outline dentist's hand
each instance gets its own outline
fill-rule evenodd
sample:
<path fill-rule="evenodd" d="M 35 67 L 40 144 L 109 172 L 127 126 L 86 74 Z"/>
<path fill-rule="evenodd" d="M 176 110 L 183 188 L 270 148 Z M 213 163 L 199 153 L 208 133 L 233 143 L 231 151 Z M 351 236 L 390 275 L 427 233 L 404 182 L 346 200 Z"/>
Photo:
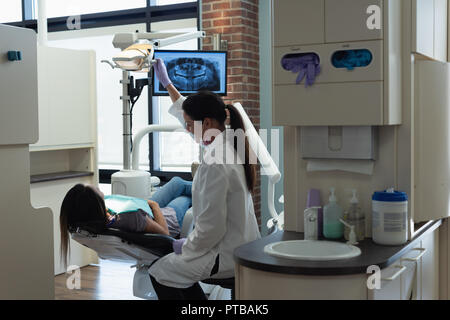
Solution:
<path fill-rule="evenodd" d="M 166 67 L 163 61 L 163 60 L 158 58 L 153 66 L 154 70 L 155 70 L 155 74 L 160 82 L 163 86 L 165 89 L 169 84 L 173 84 L 172 83 L 168 75 Z"/>
<path fill-rule="evenodd" d="M 182 239 L 174 240 L 172 243 L 173 249 L 175 254 L 181 254 L 182 252 L 182 247 L 183 245 L 186 240 L 186 238 L 180 238 Z"/>

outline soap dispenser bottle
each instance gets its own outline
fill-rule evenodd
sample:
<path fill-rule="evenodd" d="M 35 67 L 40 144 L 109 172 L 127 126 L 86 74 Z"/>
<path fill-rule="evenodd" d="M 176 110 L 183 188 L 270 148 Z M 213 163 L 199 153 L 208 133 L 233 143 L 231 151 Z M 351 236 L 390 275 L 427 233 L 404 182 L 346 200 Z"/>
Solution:
<path fill-rule="evenodd" d="M 343 211 L 341 207 L 337 203 L 337 199 L 335 195 L 335 188 L 330 188 L 331 194 L 329 198 L 329 203 L 324 207 L 323 218 L 323 234 L 325 238 L 330 239 L 339 239 L 343 237 L 344 231 L 344 225 L 340 221 L 343 217 Z"/>
<path fill-rule="evenodd" d="M 348 209 L 344 213 L 344 220 L 350 225 L 354 226 L 355 234 L 356 232 L 357 241 L 362 241 L 365 237 L 365 216 L 363 210 L 359 206 L 359 202 L 356 194 L 356 190 L 352 188 L 352 197 L 350 200 L 350 205 Z M 346 240 L 349 240 L 350 228 L 346 226 L 344 234 Z"/>

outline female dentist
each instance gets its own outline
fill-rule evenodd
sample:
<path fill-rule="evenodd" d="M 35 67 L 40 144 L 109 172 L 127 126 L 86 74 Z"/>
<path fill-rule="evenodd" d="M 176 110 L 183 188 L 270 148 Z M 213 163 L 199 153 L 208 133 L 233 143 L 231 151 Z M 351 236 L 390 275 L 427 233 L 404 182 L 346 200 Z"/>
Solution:
<path fill-rule="evenodd" d="M 166 68 L 162 60 L 158 59 L 154 67 L 155 73 L 161 83 L 168 91 L 173 103 L 169 112 L 178 118 L 190 133 L 194 134 L 194 122 L 198 122 L 201 133 L 196 133 L 196 141 L 201 140 L 205 147 L 203 159 L 195 174 L 192 187 L 192 205 L 195 224 L 187 239 L 181 239 L 174 242 L 174 252 L 159 259 L 149 269 L 150 277 L 154 288 L 160 300 L 174 299 L 178 300 L 207 299 L 198 282 L 210 278 L 229 278 L 234 276 L 234 265 L 233 252 L 236 247 L 259 238 L 260 234 L 254 211 L 251 193 L 255 185 L 256 177 L 256 164 L 250 164 L 248 143 L 245 143 L 245 161 L 228 163 L 222 160 L 236 155 L 235 139 L 226 139 L 225 123 L 228 115 L 231 129 L 243 129 L 243 123 L 239 113 L 233 106 L 226 106 L 221 98 L 211 92 L 202 92 L 183 98 L 169 79 Z M 223 151 L 224 157 L 217 159 L 218 149 Z"/>

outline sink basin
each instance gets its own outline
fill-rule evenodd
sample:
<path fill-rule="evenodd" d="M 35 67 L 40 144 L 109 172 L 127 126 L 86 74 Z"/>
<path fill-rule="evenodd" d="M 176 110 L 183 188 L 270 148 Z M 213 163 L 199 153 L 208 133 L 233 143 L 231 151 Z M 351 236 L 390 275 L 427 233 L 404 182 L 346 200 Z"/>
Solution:
<path fill-rule="evenodd" d="M 273 256 L 290 259 L 317 261 L 327 261 L 345 259 L 349 259 L 360 255 L 361 251 L 358 247 L 344 243 L 327 241 L 301 240 L 297 240 L 293 241 L 282 241 L 269 244 L 264 247 L 264 252 L 265 252 Z"/>

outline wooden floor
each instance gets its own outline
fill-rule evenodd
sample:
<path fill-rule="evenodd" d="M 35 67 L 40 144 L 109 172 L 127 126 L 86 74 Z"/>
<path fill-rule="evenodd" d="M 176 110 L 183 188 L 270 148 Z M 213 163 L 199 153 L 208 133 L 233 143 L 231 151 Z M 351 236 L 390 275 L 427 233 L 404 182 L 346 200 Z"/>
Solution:
<path fill-rule="evenodd" d="M 70 274 L 63 274 L 55 277 L 55 300 L 142 300 L 133 296 L 133 278 L 135 270 L 130 268 L 131 264 L 122 263 L 100 260 L 100 264 L 87 266 L 80 269 L 80 289 L 68 289 L 67 282 L 71 285 L 75 283 L 72 279 Z"/>

